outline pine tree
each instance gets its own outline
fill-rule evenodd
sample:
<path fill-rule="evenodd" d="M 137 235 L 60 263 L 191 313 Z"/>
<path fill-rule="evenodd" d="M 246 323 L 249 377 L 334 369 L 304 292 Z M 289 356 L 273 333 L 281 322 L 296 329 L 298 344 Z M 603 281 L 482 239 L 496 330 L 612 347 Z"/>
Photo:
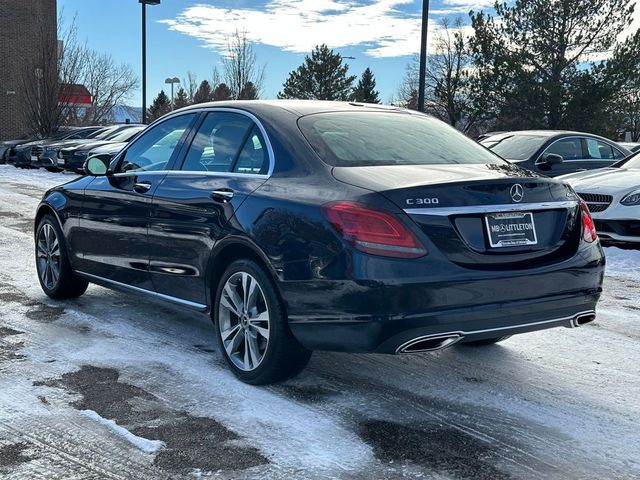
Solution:
<path fill-rule="evenodd" d="M 200 84 L 194 96 L 193 103 L 196 104 L 202 103 L 209 102 L 213 100 L 213 96 L 212 89 L 210 84 L 207 80 L 203 80 Z"/>
<path fill-rule="evenodd" d="M 184 89 L 185 88 L 180 88 L 177 92 L 174 101 L 174 109 L 177 109 L 185 107 L 189 105 L 190 105 L 189 98 L 188 100 L 188 95 Z"/>
<path fill-rule="evenodd" d="M 286 99 L 290 98 L 346 101 L 350 96 L 352 85 L 357 77 L 348 75 L 349 66 L 342 63 L 342 58 L 340 54 L 333 51 L 324 44 L 315 48 L 310 56 L 306 56 L 303 64 L 290 73 L 289 77 L 283 85 L 283 90 L 278 94 L 278 98 Z"/>
<path fill-rule="evenodd" d="M 238 97 L 239 100 L 251 100 L 258 99 L 258 93 L 256 88 L 253 82 L 247 82 L 244 86 L 240 91 Z"/>
<path fill-rule="evenodd" d="M 367 67 L 363 73 L 357 85 L 353 91 L 352 100 L 357 102 L 378 104 L 380 103 L 379 96 L 379 92 L 375 90 L 376 86 L 376 81 L 372 71 Z"/>
<path fill-rule="evenodd" d="M 214 91 L 212 95 L 213 101 L 223 101 L 232 99 L 232 92 L 230 88 L 224 83 L 220 83 Z"/>
<path fill-rule="evenodd" d="M 148 110 L 148 114 L 147 116 L 149 122 L 153 121 L 161 117 L 167 113 L 171 111 L 171 103 L 169 98 L 162 89 L 159 94 L 156 96 Z"/>

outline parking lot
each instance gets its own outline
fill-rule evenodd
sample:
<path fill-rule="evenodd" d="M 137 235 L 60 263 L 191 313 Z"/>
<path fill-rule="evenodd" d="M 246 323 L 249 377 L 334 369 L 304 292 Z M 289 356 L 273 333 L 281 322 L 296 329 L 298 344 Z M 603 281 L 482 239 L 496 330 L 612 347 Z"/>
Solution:
<path fill-rule="evenodd" d="M 502 478 L 625 479 L 640 477 L 640 401 L 640 251 L 606 248 L 609 266 L 597 321 L 579 329 L 558 329 L 514 337 L 502 344 L 481 349 L 457 347 L 437 353 L 408 356 L 392 356 L 315 353 L 308 368 L 294 380 L 262 389 L 239 383 L 223 364 L 209 320 L 94 286 L 79 300 L 56 303 L 45 297 L 38 285 L 33 258 L 32 216 L 44 190 L 74 176 L 18 169 L 0 164 L 0 386 L 0 477 L 9 479 L 232 478 L 387 478 L 498 479 Z"/>

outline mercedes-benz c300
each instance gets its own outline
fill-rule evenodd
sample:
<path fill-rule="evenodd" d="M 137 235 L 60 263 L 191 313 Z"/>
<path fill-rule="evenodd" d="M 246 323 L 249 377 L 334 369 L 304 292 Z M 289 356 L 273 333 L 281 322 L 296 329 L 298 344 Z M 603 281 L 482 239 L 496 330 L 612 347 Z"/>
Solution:
<path fill-rule="evenodd" d="M 35 232 L 38 278 L 46 294 L 58 300 L 83 295 L 89 282 L 162 300 L 211 315 L 222 353 L 232 371 L 243 381 L 260 385 L 284 379 L 303 369 L 313 350 L 390 353 L 428 352 L 457 344 L 480 345 L 496 342 L 508 336 L 557 326 L 576 326 L 593 321 L 603 279 L 604 259 L 588 208 L 568 185 L 514 166 L 433 117 L 402 109 L 358 104 L 305 101 L 256 101 L 201 104 L 170 113 L 147 128 L 106 166 L 97 157 L 86 162 L 87 175 L 47 191 L 36 213 Z"/>

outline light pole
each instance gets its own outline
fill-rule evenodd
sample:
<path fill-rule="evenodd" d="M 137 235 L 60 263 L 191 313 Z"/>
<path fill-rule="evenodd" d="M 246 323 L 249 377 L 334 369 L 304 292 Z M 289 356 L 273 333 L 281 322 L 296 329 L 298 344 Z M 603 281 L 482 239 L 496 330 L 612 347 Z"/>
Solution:
<path fill-rule="evenodd" d="M 429 6 L 429 0 L 423 0 L 422 16 L 421 39 L 420 61 L 419 74 L 418 110 L 424 113 L 425 107 L 426 70 L 427 52 L 428 28 Z"/>
<path fill-rule="evenodd" d="M 146 5 L 159 5 L 161 0 L 139 0 L 139 2 L 142 6 L 142 123 L 145 124 L 146 122 Z"/>
<path fill-rule="evenodd" d="M 179 85 L 180 81 L 181 80 L 177 77 L 172 77 L 174 78 L 168 78 L 165 80 L 165 84 L 170 84 L 171 86 L 171 111 L 173 111 L 174 107 L 174 84 L 178 83 Z"/>

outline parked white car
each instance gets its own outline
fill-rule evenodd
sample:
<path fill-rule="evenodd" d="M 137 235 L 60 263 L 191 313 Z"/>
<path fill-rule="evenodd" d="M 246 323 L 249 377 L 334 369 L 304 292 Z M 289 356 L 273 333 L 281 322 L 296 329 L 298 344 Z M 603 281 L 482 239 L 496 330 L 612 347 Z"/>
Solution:
<path fill-rule="evenodd" d="M 611 167 L 575 173 L 558 177 L 569 183 L 579 195 L 588 205 L 593 217 L 598 235 L 605 240 L 640 243 L 640 152 L 632 155 Z"/>

